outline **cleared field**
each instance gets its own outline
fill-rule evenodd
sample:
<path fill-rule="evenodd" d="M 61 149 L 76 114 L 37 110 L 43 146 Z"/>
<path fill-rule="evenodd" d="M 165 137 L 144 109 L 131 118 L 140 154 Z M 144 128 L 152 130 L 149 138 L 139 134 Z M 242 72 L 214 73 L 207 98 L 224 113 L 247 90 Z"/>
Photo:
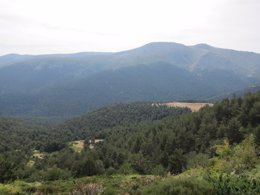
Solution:
<path fill-rule="evenodd" d="M 29 167 L 33 167 L 35 163 L 36 158 L 37 159 L 41 160 L 44 159 L 45 155 L 46 154 L 42 153 L 38 150 L 34 150 L 32 154 L 32 155 L 27 163 L 28 168 Z"/>
<path fill-rule="evenodd" d="M 84 146 L 84 140 L 75 140 L 77 141 L 73 141 L 69 143 L 70 147 L 76 152 L 80 152 L 79 153 L 83 150 Z"/>
<path fill-rule="evenodd" d="M 90 150 L 94 149 L 94 145 L 104 141 L 104 139 L 92 139 L 94 140 L 89 140 L 89 148 Z"/>
<path fill-rule="evenodd" d="M 33 153 L 32 158 L 44 159 L 42 158 L 44 158 L 44 154 L 42 153 L 38 150 L 34 150 Z"/>
<path fill-rule="evenodd" d="M 187 107 L 193 111 L 191 112 L 196 112 L 200 110 L 203 107 L 207 105 L 211 107 L 212 106 L 214 105 L 211 103 L 203 103 L 195 102 L 197 103 L 185 102 L 169 102 L 167 103 L 159 103 L 156 105 L 165 105 L 171 107 L 180 107 L 182 108 Z"/>

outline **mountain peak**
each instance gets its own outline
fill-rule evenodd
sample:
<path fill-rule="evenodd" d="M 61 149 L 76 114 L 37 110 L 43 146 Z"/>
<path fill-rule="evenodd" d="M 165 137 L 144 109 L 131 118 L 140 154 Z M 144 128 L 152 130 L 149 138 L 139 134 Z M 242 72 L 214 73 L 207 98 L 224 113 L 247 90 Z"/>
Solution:
<path fill-rule="evenodd" d="M 169 47 L 187 47 L 184 45 L 179 43 L 171 42 L 151 42 L 149 43 L 144 45 L 140 48 L 154 48 Z"/>
<path fill-rule="evenodd" d="M 192 47 L 194 47 L 203 49 L 207 49 L 208 50 L 213 48 L 215 48 L 205 43 L 199 43 L 201 44 L 197 44 Z"/>
<path fill-rule="evenodd" d="M 20 55 L 15 53 L 12 53 L 8 54 L 0 56 L 0 58 L 10 58 L 20 56 Z"/>

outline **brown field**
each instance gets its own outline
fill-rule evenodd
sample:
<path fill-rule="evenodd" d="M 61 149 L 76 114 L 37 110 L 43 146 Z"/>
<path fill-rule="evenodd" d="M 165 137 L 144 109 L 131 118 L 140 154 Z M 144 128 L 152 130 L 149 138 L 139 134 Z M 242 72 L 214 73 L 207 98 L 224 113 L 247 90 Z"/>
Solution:
<path fill-rule="evenodd" d="M 197 103 L 183 102 L 169 102 L 167 103 L 160 103 L 156 105 L 165 105 L 171 107 L 183 107 L 181 108 L 187 107 L 191 109 L 193 111 L 191 112 L 196 112 L 200 110 L 203 107 L 207 105 L 211 107 L 212 106 L 214 105 L 211 103 L 203 103 L 195 102 Z"/>

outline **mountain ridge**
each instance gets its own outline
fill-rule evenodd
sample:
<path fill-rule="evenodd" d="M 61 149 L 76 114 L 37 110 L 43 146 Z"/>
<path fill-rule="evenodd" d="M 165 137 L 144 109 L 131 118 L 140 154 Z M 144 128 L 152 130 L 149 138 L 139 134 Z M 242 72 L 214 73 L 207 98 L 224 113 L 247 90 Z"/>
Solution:
<path fill-rule="evenodd" d="M 19 115 L 37 114 L 37 115 L 53 115 L 58 116 L 70 112 L 76 115 L 85 112 L 116 102 L 147 101 L 175 101 L 188 99 L 203 100 L 246 88 L 260 83 L 260 54 L 217 48 L 203 44 L 192 46 L 169 42 L 154 42 L 134 49 L 120 52 L 84 52 L 71 54 L 31 55 L 20 56 L 15 54 L 4 57 L 0 57 L 0 115 L 10 114 Z"/>
<path fill-rule="evenodd" d="M 85 66 L 93 65 L 96 66 L 100 65 L 102 69 L 113 69 L 140 64 L 150 64 L 148 63 L 163 61 L 191 71 L 209 69 L 207 63 L 212 62 L 210 68 L 230 69 L 239 74 L 246 74 L 246 76 L 256 77 L 260 78 L 259 76 L 260 70 L 259 66 L 260 62 L 260 54 L 254 52 L 240 51 L 229 49 L 219 48 L 205 44 L 200 44 L 189 46 L 183 44 L 171 42 L 152 42 L 139 47 L 128 50 L 117 52 L 83 52 L 67 54 L 54 54 L 32 55 L 19 55 L 15 54 L 15 58 L 21 58 L 22 61 L 15 60 L 15 62 L 8 65 L 16 65 L 25 61 L 29 64 L 33 63 L 37 64 L 37 60 L 43 61 L 47 59 L 52 61 L 55 65 L 55 61 L 69 60 L 75 60 Z M 0 57 L 0 68 L 2 63 L 1 59 L 6 58 L 6 55 Z M 230 66 L 228 67 L 222 67 L 227 64 Z M 27 56 L 25 60 L 23 58 Z"/>
<path fill-rule="evenodd" d="M 63 56 L 70 55 L 84 54 L 91 53 L 100 53 L 107 54 L 105 53 L 111 54 L 116 53 L 125 52 L 136 49 L 146 46 L 160 44 L 173 44 L 180 45 L 188 47 L 204 47 L 222 49 L 227 50 L 240 52 L 244 52 L 256 54 L 260 54 L 259 52 L 257 52 L 246 50 L 239 50 L 231 48 L 218 47 L 205 43 L 199 43 L 191 45 L 179 43 L 178 42 L 162 41 L 153 41 L 155 42 L 150 42 L 143 45 L 128 49 L 126 49 L 118 51 L 111 52 L 109 51 L 86 51 L 63 53 L 54 53 L 36 54 L 32 54 L 26 53 L 28 54 L 13 53 L 9 53 L 1 55 L 0 54 L 0 58 L 3 57 L 12 55 L 21 56 L 39 56 L 58 55 Z"/>

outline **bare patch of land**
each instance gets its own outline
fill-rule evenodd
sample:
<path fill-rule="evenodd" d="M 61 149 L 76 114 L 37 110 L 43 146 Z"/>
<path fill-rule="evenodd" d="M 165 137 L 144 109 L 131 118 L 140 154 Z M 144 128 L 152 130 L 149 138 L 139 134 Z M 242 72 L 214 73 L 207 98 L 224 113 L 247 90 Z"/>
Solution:
<path fill-rule="evenodd" d="M 32 155 L 32 159 L 33 158 L 43 159 L 44 158 L 44 154 L 42 153 L 38 150 L 34 150 Z"/>
<path fill-rule="evenodd" d="M 179 107 L 183 108 L 187 107 L 187 108 L 191 109 L 192 112 L 196 112 L 200 110 L 201 108 L 206 106 L 210 106 L 210 107 L 214 105 L 211 103 L 204 103 L 194 102 L 196 103 L 190 102 L 169 102 L 167 103 L 159 103 L 154 105 L 164 105 L 170 107 Z"/>
<path fill-rule="evenodd" d="M 29 167 L 33 167 L 35 163 L 36 158 L 37 159 L 41 160 L 44 159 L 45 155 L 46 154 L 42 153 L 38 150 L 34 150 L 32 154 L 32 155 L 27 163 L 28 168 Z"/>
<path fill-rule="evenodd" d="M 73 141 L 69 143 L 70 147 L 76 152 L 80 153 L 84 148 L 84 142 L 86 141 L 82 140 L 75 140 L 77 141 Z"/>
<path fill-rule="evenodd" d="M 77 140 L 69 142 L 69 144 L 70 148 L 71 148 L 76 152 L 80 153 L 84 149 L 85 141 L 86 140 Z M 94 146 L 99 143 L 105 141 L 102 139 L 90 139 L 87 144 L 89 149 L 91 150 L 94 149 Z"/>
<path fill-rule="evenodd" d="M 94 149 L 94 145 L 104 141 L 104 139 L 90 139 L 89 142 L 89 148 L 90 150 Z"/>

